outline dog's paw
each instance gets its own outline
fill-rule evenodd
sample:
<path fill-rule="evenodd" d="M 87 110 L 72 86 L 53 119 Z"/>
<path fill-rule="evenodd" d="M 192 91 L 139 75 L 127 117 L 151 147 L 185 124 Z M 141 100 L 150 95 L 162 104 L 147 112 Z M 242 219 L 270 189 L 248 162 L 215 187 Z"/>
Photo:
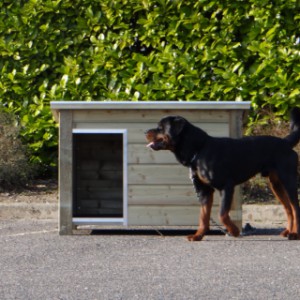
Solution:
<path fill-rule="evenodd" d="M 201 241 L 203 239 L 204 235 L 199 234 L 201 235 L 193 234 L 195 235 L 190 235 L 187 237 L 189 241 Z"/>
<path fill-rule="evenodd" d="M 283 230 L 280 234 L 280 236 L 284 237 L 288 237 L 289 235 L 289 231 L 290 230 L 287 229 Z"/>
<path fill-rule="evenodd" d="M 229 229 L 228 230 L 229 234 L 233 236 L 234 237 L 239 237 L 240 236 L 240 232 L 238 228 L 237 227 L 233 227 Z"/>
<path fill-rule="evenodd" d="M 299 240 L 299 234 L 295 233 L 289 233 L 287 237 L 288 237 L 288 240 Z"/>

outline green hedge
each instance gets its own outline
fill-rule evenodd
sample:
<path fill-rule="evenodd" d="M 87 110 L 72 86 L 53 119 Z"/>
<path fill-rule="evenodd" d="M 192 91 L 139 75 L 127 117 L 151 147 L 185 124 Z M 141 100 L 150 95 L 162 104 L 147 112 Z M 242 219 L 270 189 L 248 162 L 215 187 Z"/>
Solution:
<path fill-rule="evenodd" d="M 49 100 L 101 100 L 105 99 L 122 100 L 241 100 L 251 100 L 254 110 L 266 105 L 275 108 L 279 114 L 285 114 L 288 108 L 295 105 L 300 93 L 300 33 L 299 0 L 251 0 L 247 1 L 229 0 L 220 1 L 138 0 L 23 0 L 2 0 L 0 4 L 0 102 L 18 115 L 23 126 L 22 134 L 25 141 L 30 144 L 32 151 L 32 160 L 49 165 L 55 161 L 57 142 L 57 129 L 49 109 Z"/>

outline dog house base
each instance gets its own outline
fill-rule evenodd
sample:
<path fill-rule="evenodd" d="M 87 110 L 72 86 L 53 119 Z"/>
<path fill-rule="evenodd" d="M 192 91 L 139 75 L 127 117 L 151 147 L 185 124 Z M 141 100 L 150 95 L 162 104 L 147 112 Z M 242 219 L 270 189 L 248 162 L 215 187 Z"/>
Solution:
<path fill-rule="evenodd" d="M 59 124 L 59 228 L 60 234 L 72 234 L 75 227 L 81 225 L 95 225 L 99 226 L 108 225 L 191 226 L 198 225 L 199 205 L 191 183 L 189 179 L 189 170 L 178 163 L 173 154 L 168 151 L 154 152 L 147 148 L 144 133 L 146 129 L 154 127 L 161 118 L 167 115 L 180 115 L 214 136 L 221 136 L 242 137 L 242 114 L 251 107 L 249 102 L 126 102 L 109 102 L 55 101 L 50 104 L 55 117 Z M 231 218 L 240 229 L 242 225 L 242 209 L 240 193 L 240 188 L 236 187 L 234 200 L 232 205 Z M 218 221 L 219 202 L 220 198 L 216 191 L 212 214 L 213 220 Z"/>

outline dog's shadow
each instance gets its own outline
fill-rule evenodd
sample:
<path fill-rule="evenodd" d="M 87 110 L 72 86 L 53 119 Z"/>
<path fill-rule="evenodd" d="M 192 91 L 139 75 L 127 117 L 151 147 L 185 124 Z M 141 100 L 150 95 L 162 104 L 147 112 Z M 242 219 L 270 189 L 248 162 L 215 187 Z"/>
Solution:
<path fill-rule="evenodd" d="M 186 236 L 191 235 L 195 233 L 195 229 L 161 229 L 147 228 L 139 229 L 135 228 L 131 229 L 124 228 L 112 229 L 107 229 L 93 229 L 90 234 L 92 235 L 109 236 L 162 236 L 167 237 Z M 282 232 L 283 228 L 257 228 L 251 227 L 250 229 L 244 228 L 241 234 L 242 238 L 244 236 L 278 236 Z M 225 236 L 225 232 L 219 229 L 212 229 L 205 235 L 210 236 Z"/>

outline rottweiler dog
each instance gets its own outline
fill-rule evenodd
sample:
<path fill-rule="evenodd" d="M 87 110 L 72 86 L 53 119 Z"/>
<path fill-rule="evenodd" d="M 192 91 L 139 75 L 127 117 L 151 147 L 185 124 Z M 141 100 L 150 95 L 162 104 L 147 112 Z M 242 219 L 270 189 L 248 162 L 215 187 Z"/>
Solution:
<path fill-rule="evenodd" d="M 291 112 L 290 134 L 284 138 L 280 138 L 272 136 L 248 136 L 237 139 L 222 137 L 213 137 L 180 116 L 168 116 L 161 119 L 156 128 L 150 129 L 145 132 L 149 147 L 156 151 L 161 150 L 169 150 L 173 152 L 178 162 L 190 169 L 190 176 L 200 202 L 200 208 L 199 227 L 195 234 L 187 237 L 191 241 L 200 241 L 209 229 L 209 225 L 214 191 L 219 190 L 221 195 L 220 220 L 224 225 L 229 233 L 235 237 L 239 236 L 239 230 L 230 218 L 229 213 L 231 207 L 235 186 L 244 182 L 259 173 L 264 177 L 268 177 L 272 191 L 285 208 L 287 219 L 287 228 L 280 234 L 291 240 L 300 239 L 300 213 L 297 190 L 297 176 L 298 154 L 292 149 L 300 141 L 300 108 L 294 108 Z"/>

